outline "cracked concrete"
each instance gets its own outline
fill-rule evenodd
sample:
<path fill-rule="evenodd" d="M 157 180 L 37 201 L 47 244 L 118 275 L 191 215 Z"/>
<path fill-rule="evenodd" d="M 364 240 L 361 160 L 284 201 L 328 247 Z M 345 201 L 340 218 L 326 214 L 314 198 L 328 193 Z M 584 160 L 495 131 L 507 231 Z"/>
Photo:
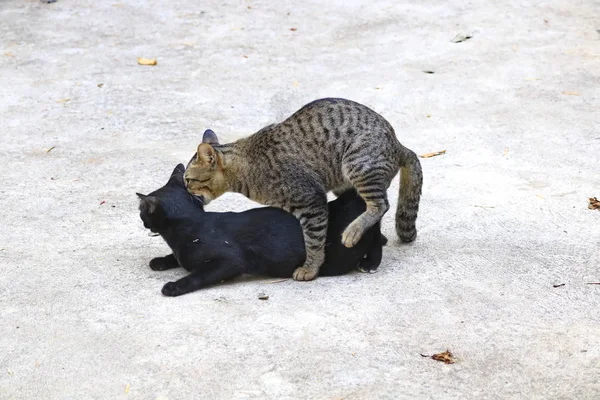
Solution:
<path fill-rule="evenodd" d="M 600 281 L 600 212 L 587 209 L 587 197 L 600 196 L 600 42 L 597 1 L 491 2 L 480 0 L 452 2 L 422 1 L 220 1 L 62 0 L 48 5 L 36 0 L 5 0 L 0 3 L 0 171 L 3 217 L 0 231 L 0 398 L 5 399 L 265 399 L 429 399 L 592 399 L 600 396 L 600 286 L 585 284 Z M 268 284 L 269 279 L 244 279 L 177 298 L 164 298 L 159 292 L 164 283 L 182 276 L 184 271 L 152 272 L 146 265 L 152 257 L 166 254 L 168 248 L 159 239 L 148 237 L 138 217 L 135 191 L 150 192 L 163 184 L 176 163 L 188 160 L 206 128 L 212 128 L 225 141 L 233 140 L 281 119 L 311 100 L 327 96 L 345 97 L 373 107 L 393 124 L 401 141 L 419 154 L 446 149 L 447 154 L 422 160 L 425 183 L 418 224 L 419 237 L 413 245 L 397 244 L 391 213 L 384 217 L 383 232 L 391 238 L 377 275 L 354 274 L 302 283 L 290 281 Z M 209 206 L 213 211 L 242 210 L 255 205 L 239 195 L 227 194 Z M 448 349 L 458 357 L 457 364 L 447 365 L 419 356 Z M 157 58 L 155 67 L 137 66 L 136 57 Z M 462 43 L 449 42 L 458 32 L 473 37 Z M 389 190 L 393 210 L 398 181 Z M 266 302 L 256 299 L 263 292 L 271 297 Z"/>

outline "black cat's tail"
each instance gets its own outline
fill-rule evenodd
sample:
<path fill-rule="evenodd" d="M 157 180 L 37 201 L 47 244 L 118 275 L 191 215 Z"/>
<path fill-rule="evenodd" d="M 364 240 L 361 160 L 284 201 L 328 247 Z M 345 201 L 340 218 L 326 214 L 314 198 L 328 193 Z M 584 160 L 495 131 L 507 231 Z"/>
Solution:
<path fill-rule="evenodd" d="M 421 165 L 416 154 L 407 148 L 403 148 L 402 155 L 400 162 L 401 171 L 400 175 L 399 196 L 395 220 L 396 231 L 398 236 L 402 242 L 411 242 L 415 240 L 417 235 L 416 224 L 423 179 Z"/>

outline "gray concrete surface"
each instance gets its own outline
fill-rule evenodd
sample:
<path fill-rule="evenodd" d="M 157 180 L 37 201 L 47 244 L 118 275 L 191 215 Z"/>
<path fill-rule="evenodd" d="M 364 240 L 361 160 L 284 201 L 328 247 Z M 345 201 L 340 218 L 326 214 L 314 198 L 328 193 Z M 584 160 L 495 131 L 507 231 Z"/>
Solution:
<path fill-rule="evenodd" d="M 600 196 L 600 40 L 597 1 L 374 1 L 222 1 L 62 0 L 49 5 L 36 0 L 0 1 L 0 166 L 2 217 L 0 228 L 0 399 L 591 399 L 600 396 L 600 287 L 585 283 L 600 281 L 600 211 L 587 210 L 587 197 Z M 245 279 L 178 298 L 161 297 L 161 285 L 184 275 L 182 271 L 153 272 L 146 266 L 151 257 L 167 254 L 167 247 L 157 238 L 148 237 L 138 217 L 135 191 L 148 192 L 163 184 L 174 165 L 190 157 L 204 129 L 211 127 L 227 142 L 251 133 L 267 123 L 278 121 L 309 101 L 326 96 L 341 96 L 361 102 L 383 114 L 396 128 L 400 141 L 420 154 L 446 149 L 446 155 L 422 160 L 425 182 L 416 243 L 399 246 L 393 231 L 392 213 L 384 216 L 384 233 L 391 237 L 379 274 L 268 284 L 269 279 Z M 211 210 L 242 210 L 254 205 L 239 195 L 227 195 L 211 204 Z M 420 356 L 449 349 L 459 360 L 450 366 Z M 157 67 L 138 66 L 136 57 L 158 58 Z M 464 43 L 449 42 L 458 33 L 474 35 Z M 259 291 L 271 295 L 268 301 L 257 300 Z M 389 193 L 397 193 L 397 179 Z"/>

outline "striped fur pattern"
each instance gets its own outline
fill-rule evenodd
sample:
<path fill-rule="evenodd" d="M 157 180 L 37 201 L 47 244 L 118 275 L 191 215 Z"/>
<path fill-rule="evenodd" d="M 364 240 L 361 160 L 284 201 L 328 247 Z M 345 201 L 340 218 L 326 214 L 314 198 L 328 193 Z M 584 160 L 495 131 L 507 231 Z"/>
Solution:
<path fill-rule="evenodd" d="M 297 268 L 294 274 L 295 280 L 310 280 L 315 278 L 323 261 L 328 218 L 326 192 L 331 191 L 338 195 L 353 186 L 366 202 L 367 209 L 346 228 L 341 239 L 345 246 L 352 247 L 359 241 L 365 231 L 378 222 L 388 209 L 387 190 L 394 176 L 401 170 L 401 180 L 396 218 L 396 232 L 403 242 L 413 241 L 417 234 L 415 227 L 422 185 L 422 173 L 420 163 L 414 152 L 405 147 L 398 141 L 391 125 L 380 115 L 366 106 L 344 99 L 325 98 L 307 104 L 283 122 L 265 127 L 253 135 L 228 144 L 219 144 L 216 136 L 210 129 L 206 132 L 194 158 L 189 163 L 184 176 L 189 192 L 201 197 L 206 203 L 228 191 L 237 192 L 262 204 L 283 208 L 297 217 L 303 229 L 307 257 L 304 265 Z"/>

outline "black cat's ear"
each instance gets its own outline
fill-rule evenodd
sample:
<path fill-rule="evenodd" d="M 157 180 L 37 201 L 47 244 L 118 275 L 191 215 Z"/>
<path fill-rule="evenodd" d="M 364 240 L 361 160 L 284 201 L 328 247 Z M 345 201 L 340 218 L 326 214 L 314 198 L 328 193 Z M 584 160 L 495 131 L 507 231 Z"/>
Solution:
<path fill-rule="evenodd" d="M 179 163 L 174 169 L 168 182 L 168 184 L 174 184 L 183 185 L 184 183 L 183 177 L 185 172 L 185 168 L 183 164 Z"/>
<path fill-rule="evenodd" d="M 155 196 L 144 195 L 137 192 L 138 198 L 139 196 L 141 200 L 140 205 L 140 209 L 146 211 L 150 214 L 151 214 L 155 213 L 159 206 L 159 201 L 157 197 Z"/>
<path fill-rule="evenodd" d="M 173 175 L 177 174 L 177 173 L 181 174 L 185 173 L 185 166 L 181 163 L 179 163 L 175 168 L 172 174 Z"/>
<path fill-rule="evenodd" d="M 214 145 L 218 145 L 219 143 L 218 139 L 213 130 L 207 129 L 204 133 L 202 143 L 206 143 Z"/>

